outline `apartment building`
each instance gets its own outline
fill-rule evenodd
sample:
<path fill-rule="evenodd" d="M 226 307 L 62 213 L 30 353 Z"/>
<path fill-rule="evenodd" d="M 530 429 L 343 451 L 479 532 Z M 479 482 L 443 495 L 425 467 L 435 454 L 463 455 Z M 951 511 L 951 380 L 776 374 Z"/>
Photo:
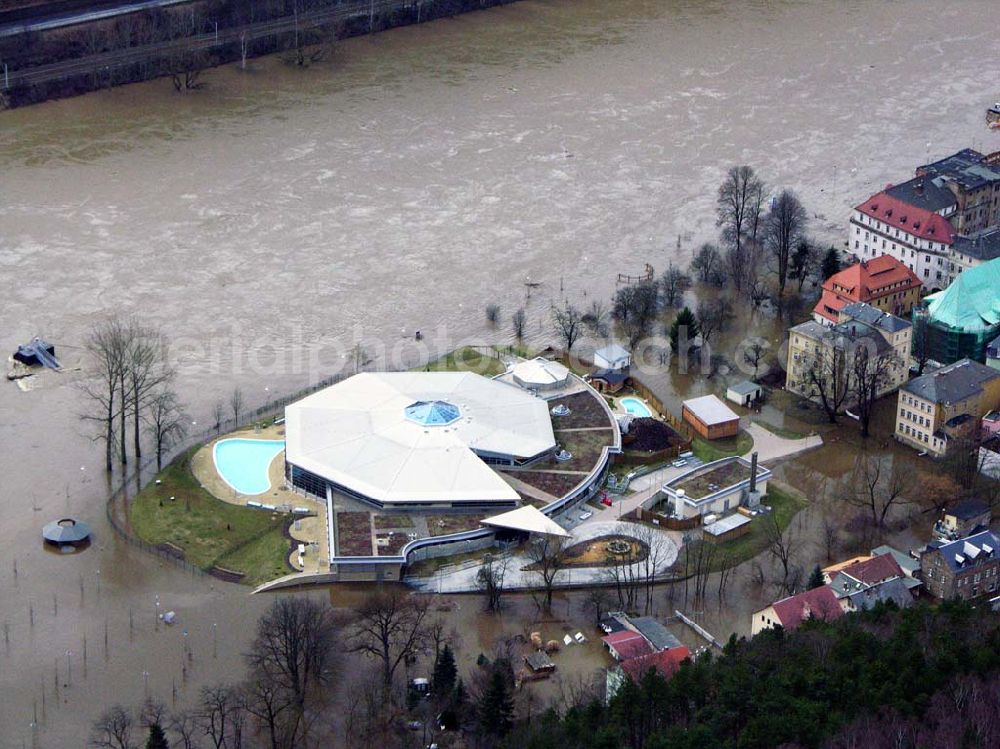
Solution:
<path fill-rule="evenodd" d="M 996 593 L 1000 576 L 1000 537 L 988 530 L 950 542 L 934 541 L 929 544 L 920 557 L 922 574 L 925 587 L 932 595 L 941 600 L 959 599 L 970 600 L 984 595 Z"/>
<path fill-rule="evenodd" d="M 905 382 L 908 374 L 912 329 L 912 323 L 863 303 L 851 303 L 840 310 L 836 324 L 832 326 L 823 325 L 811 320 L 793 327 L 789 331 L 788 356 L 786 364 L 786 390 L 813 400 L 818 397 L 809 373 L 819 360 L 830 361 L 836 356 L 850 354 L 856 346 L 864 344 L 873 347 L 878 358 L 889 357 L 888 376 L 882 384 L 877 397 L 893 392 Z M 849 363 L 844 369 L 849 393 L 852 389 L 849 379 L 853 376 Z"/>
<path fill-rule="evenodd" d="M 822 285 L 823 292 L 813 311 L 813 318 L 817 323 L 831 326 L 839 322 L 840 312 L 849 304 L 863 302 L 881 311 L 900 317 L 908 317 L 913 307 L 920 299 L 922 284 L 918 276 L 904 264 L 890 255 L 882 255 L 855 264 L 826 279 Z"/>
<path fill-rule="evenodd" d="M 969 359 L 964 359 L 911 380 L 900 388 L 897 404 L 895 439 L 937 457 L 946 455 L 951 440 L 973 434 L 979 421 L 986 413 L 1000 406 L 1000 371 L 985 366 Z"/>
<path fill-rule="evenodd" d="M 964 270 L 1000 256 L 1000 240 L 991 230 L 1000 227 L 1000 152 L 984 155 L 970 149 L 965 149 L 942 160 L 918 167 L 914 178 L 899 185 L 891 185 L 856 207 L 851 215 L 847 247 L 860 261 L 888 255 L 900 261 L 919 277 L 924 287 L 931 290 L 942 289 Z"/>

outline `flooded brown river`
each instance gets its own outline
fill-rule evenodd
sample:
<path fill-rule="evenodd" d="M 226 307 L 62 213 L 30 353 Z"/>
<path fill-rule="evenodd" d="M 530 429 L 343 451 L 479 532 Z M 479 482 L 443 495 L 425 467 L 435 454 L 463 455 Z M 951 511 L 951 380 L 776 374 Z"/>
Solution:
<path fill-rule="evenodd" d="M 485 303 L 500 302 L 505 320 L 524 303 L 535 340 L 559 291 L 582 303 L 611 295 L 616 274 L 685 260 L 692 246 L 714 235 L 714 190 L 729 164 L 752 163 L 772 185 L 795 187 L 814 216 L 812 231 L 822 240 L 841 242 L 848 208 L 886 180 L 904 178 L 918 161 L 963 147 L 1000 148 L 1000 138 L 983 128 L 983 110 L 998 96 L 1000 4 L 988 0 L 791 2 L 535 0 L 338 44 L 334 55 L 303 71 L 271 58 L 208 72 L 203 90 L 179 96 L 165 80 L 0 114 L 0 348 L 5 355 L 36 334 L 48 338 L 72 362 L 91 323 L 114 310 L 134 311 L 169 334 L 180 369 L 178 390 L 197 422 L 238 383 L 251 403 L 294 390 L 337 369 L 357 340 L 389 366 L 412 365 L 423 352 L 409 343 L 420 329 L 429 348 L 498 340 L 483 319 Z M 182 704 L 203 683 L 237 676 L 254 617 L 267 602 L 234 585 L 194 578 L 114 539 L 104 520 L 105 485 L 100 451 L 78 419 L 84 405 L 68 371 L 25 393 L 5 381 L 0 390 L 0 746 L 82 747 L 92 717 L 111 702 L 136 703 L 145 691 Z M 40 526 L 69 513 L 95 525 L 96 543 L 83 554 L 62 557 L 42 550 Z M 178 626 L 156 628 L 157 602 L 178 614 Z M 526 283 L 541 283 L 526 301 Z"/>

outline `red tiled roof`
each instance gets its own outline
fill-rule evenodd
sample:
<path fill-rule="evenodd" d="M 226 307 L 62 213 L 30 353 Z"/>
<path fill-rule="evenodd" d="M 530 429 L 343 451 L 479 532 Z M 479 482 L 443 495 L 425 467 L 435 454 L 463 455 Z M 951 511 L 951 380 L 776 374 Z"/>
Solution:
<path fill-rule="evenodd" d="M 685 646 L 681 646 L 634 658 L 622 662 L 621 666 L 624 672 L 634 681 L 639 681 L 650 668 L 654 669 L 664 677 L 669 679 L 680 667 L 682 661 L 691 656 L 689 649 Z"/>
<path fill-rule="evenodd" d="M 602 637 L 602 641 L 617 653 L 619 658 L 623 661 L 653 653 L 653 649 L 641 634 L 628 630 L 624 630 Z"/>
<path fill-rule="evenodd" d="M 784 599 L 771 604 L 779 621 L 785 629 L 794 629 L 811 616 L 828 621 L 839 618 L 844 613 L 832 589 L 827 586 L 821 586 Z"/>
<path fill-rule="evenodd" d="M 953 228 L 945 218 L 928 210 L 911 205 L 884 192 L 880 192 L 855 208 L 863 213 L 882 222 L 923 239 L 951 244 L 954 236 Z"/>
<path fill-rule="evenodd" d="M 885 553 L 843 568 L 842 572 L 864 583 L 873 585 L 895 577 L 903 577 L 904 573 L 894 557 L 889 553 Z"/>
<path fill-rule="evenodd" d="M 857 263 L 845 269 L 825 280 L 822 285 L 823 291 L 821 298 L 813 311 L 834 322 L 838 319 L 828 313 L 828 307 L 839 311 L 848 302 L 868 302 L 888 294 L 921 287 L 921 281 L 918 276 L 900 261 L 889 255 L 880 255 L 870 260 Z"/>

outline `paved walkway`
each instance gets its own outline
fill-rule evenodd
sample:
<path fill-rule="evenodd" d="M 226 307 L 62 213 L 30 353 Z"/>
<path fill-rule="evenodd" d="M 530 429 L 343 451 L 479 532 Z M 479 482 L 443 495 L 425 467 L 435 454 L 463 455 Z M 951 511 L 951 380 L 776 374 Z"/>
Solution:
<path fill-rule="evenodd" d="M 789 439 L 776 435 L 758 424 L 751 422 L 745 427 L 745 431 L 754 438 L 754 448 L 743 457 L 749 458 L 752 452 L 758 452 L 758 459 L 763 463 L 774 462 L 802 452 L 822 446 L 823 440 L 820 435 L 812 435 L 799 439 Z"/>
<path fill-rule="evenodd" d="M 454 567 L 444 568 L 432 577 L 404 578 L 404 582 L 413 588 L 427 592 L 444 593 L 474 592 L 480 590 L 476 577 L 482 564 L 478 561 Z M 525 554 L 519 553 L 510 557 L 507 565 L 504 584 L 506 590 L 537 589 L 543 587 L 539 573 L 524 569 L 533 563 Z M 636 529 L 635 523 L 605 522 L 583 524 L 573 529 L 570 545 L 587 541 L 597 537 L 616 534 L 634 536 Z M 608 581 L 607 567 L 591 567 L 568 568 L 559 573 L 555 581 L 555 587 L 560 588 Z M 666 570 L 676 560 L 681 542 L 681 534 L 667 531 L 659 531 L 652 536 L 652 541 L 656 546 L 653 557 L 658 559 L 660 572 Z M 643 561 L 632 566 L 637 574 L 642 574 Z"/>

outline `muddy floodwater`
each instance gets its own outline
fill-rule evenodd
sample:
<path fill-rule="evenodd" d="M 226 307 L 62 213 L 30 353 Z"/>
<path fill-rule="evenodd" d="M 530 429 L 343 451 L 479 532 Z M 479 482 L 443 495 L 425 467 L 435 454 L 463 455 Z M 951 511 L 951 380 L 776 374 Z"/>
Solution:
<path fill-rule="evenodd" d="M 238 384 L 251 404 L 294 390 L 341 367 L 358 340 L 383 363 L 411 366 L 431 349 L 508 338 L 509 323 L 494 333 L 484 324 L 485 303 L 501 303 L 504 320 L 524 304 L 533 341 L 545 341 L 549 304 L 562 295 L 581 303 L 611 295 L 616 273 L 686 261 L 692 247 L 714 235 L 714 192 L 727 165 L 752 163 L 772 185 L 795 187 L 813 217 L 812 230 L 821 240 L 841 242 L 848 209 L 886 181 L 904 179 L 916 163 L 969 145 L 997 151 L 1000 137 L 985 130 L 982 112 L 998 97 L 1000 4 L 988 0 L 804 2 L 550 0 L 526 2 L 338 44 L 333 55 L 303 71 L 270 58 L 206 73 L 204 89 L 179 96 L 165 80 L 0 114 L 0 352 L 39 334 L 73 362 L 90 324 L 116 309 L 136 312 L 171 337 L 180 393 L 194 422 L 207 422 L 213 404 Z M 79 746 L 91 719 L 110 702 L 136 703 L 145 692 L 182 705 L 206 682 L 237 677 L 254 616 L 268 603 L 239 587 L 187 574 L 118 541 L 105 523 L 101 451 L 78 419 L 84 405 L 71 370 L 24 392 L 4 380 L 0 394 L 0 746 Z M 96 530 L 92 547 L 77 555 L 51 554 L 42 548 L 40 527 L 67 514 L 84 519 Z M 177 612 L 176 626 L 156 625 L 157 610 Z"/>

